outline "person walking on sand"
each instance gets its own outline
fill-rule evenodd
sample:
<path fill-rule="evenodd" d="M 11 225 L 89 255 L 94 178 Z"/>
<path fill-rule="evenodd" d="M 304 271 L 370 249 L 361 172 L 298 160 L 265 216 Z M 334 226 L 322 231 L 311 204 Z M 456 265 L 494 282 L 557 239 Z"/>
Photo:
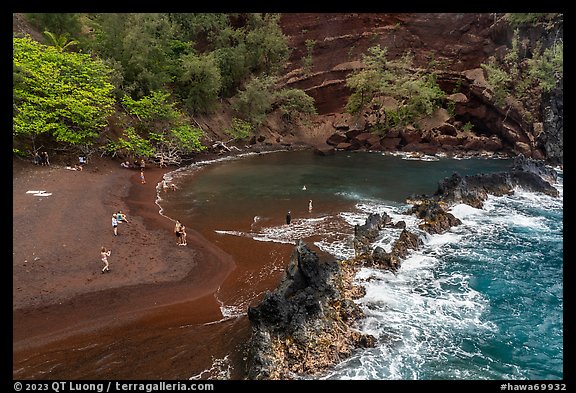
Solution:
<path fill-rule="evenodd" d="M 176 220 L 175 229 L 174 227 L 174 232 L 176 236 L 177 240 L 177 245 L 180 245 L 182 242 L 181 238 L 182 230 L 182 225 L 180 221 L 178 220 Z"/>
<path fill-rule="evenodd" d="M 140 174 L 141 184 L 146 184 L 144 173 L 143 169 L 141 169 Z"/>
<path fill-rule="evenodd" d="M 286 224 L 290 224 L 291 220 L 291 211 L 288 211 L 288 212 L 286 216 Z"/>
<path fill-rule="evenodd" d="M 106 272 L 110 272 L 109 265 L 108 257 L 111 255 L 111 250 L 107 250 L 105 246 L 102 246 L 101 249 L 100 253 L 101 255 L 101 259 L 104 264 L 104 266 L 101 272 L 102 274 Z"/>
<path fill-rule="evenodd" d="M 311 213 L 313 208 L 312 204 L 312 200 L 309 200 L 308 209 L 309 213 Z"/>
<path fill-rule="evenodd" d="M 114 236 L 118 236 L 118 234 L 117 230 L 118 224 L 117 216 L 118 215 L 114 214 L 112 216 L 112 224 L 114 235 Z"/>

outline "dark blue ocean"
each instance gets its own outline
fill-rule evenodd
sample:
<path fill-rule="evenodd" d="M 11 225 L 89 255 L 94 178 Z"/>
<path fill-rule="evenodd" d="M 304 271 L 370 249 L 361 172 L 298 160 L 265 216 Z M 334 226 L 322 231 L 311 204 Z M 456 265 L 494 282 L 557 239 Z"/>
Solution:
<path fill-rule="evenodd" d="M 203 163 L 168 175 L 181 189 L 159 202 L 207 237 L 226 247 L 227 239 L 238 239 L 248 247 L 276 244 L 283 250 L 297 239 L 302 239 L 322 252 L 343 259 L 353 256 L 351 242 L 354 224 L 363 223 L 369 213 L 388 213 L 394 221 L 405 220 L 408 229 L 420 235 L 425 244 L 405 259 L 397 274 L 364 267 L 355 279 L 366 288 L 366 295 L 358 301 L 367 316 L 357 328 L 376 336 L 376 348 L 360 350 L 317 379 L 480 380 L 513 379 L 563 380 L 563 172 L 557 168 L 559 198 L 518 189 L 512 195 L 499 197 L 490 196 L 482 209 L 457 204 L 449 210 L 463 222 L 442 235 L 429 235 L 419 230 L 417 218 L 406 214 L 406 199 L 415 194 L 433 194 L 440 180 L 456 172 L 465 175 L 507 170 L 512 162 L 507 159 L 426 157 L 421 159 L 375 153 L 344 153 L 323 157 L 304 151 L 248 155 L 241 158 Z M 235 295 L 222 293 L 219 299 L 224 317 L 245 316 L 247 306 L 262 292 L 247 290 Z M 274 253 L 246 275 L 246 286 L 251 287 L 269 272 L 280 272 L 288 262 L 288 255 L 284 251 Z M 400 230 L 384 229 L 375 243 L 389 251 Z M 286 226 L 285 215 L 290 210 L 292 223 Z M 244 255 L 238 255 L 236 263 L 242 268 Z M 225 363 L 225 358 L 214 360 L 219 364 Z"/>

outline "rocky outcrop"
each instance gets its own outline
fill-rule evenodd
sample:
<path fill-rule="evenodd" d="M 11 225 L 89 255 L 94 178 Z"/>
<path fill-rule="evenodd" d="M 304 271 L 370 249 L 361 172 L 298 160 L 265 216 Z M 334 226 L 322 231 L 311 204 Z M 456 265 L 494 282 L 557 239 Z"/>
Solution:
<path fill-rule="evenodd" d="M 360 267 L 365 266 L 397 272 L 409 252 L 417 249 L 424 243 L 419 235 L 407 230 L 405 222 L 401 221 L 394 223 L 389 215 L 372 213 L 368 216 L 363 225 L 355 225 L 353 243 L 355 257 L 345 261 L 323 261 L 301 241 L 297 243 L 283 278 L 275 291 L 267 292 L 259 305 L 248 308 L 248 317 L 252 325 L 252 334 L 248 348 L 248 379 L 296 379 L 320 373 L 351 355 L 354 349 L 374 346 L 376 342 L 374 337 L 354 329 L 355 324 L 364 316 L 362 310 L 354 301 L 365 294 L 364 288 L 355 284 L 354 277 Z M 406 213 L 415 215 L 422 220 L 418 229 L 433 234 L 442 233 L 462 222 L 447 210 L 455 204 L 464 203 L 480 209 L 488 195 L 504 195 L 512 193 L 516 187 L 557 197 L 559 192 L 552 185 L 556 179 L 556 172 L 541 161 L 530 159 L 520 155 L 513 161 L 510 171 L 469 176 L 462 176 L 456 173 L 440 182 L 437 191 L 431 196 L 412 197 L 409 201 L 414 205 Z M 374 243 L 385 229 L 402 231 L 393 243 L 389 253 L 381 246 L 373 247 Z"/>
<path fill-rule="evenodd" d="M 368 216 L 363 225 L 356 225 L 354 229 L 353 247 L 355 251 L 355 263 L 365 266 L 372 266 L 393 271 L 397 271 L 401 264 L 401 260 L 407 256 L 409 250 L 417 249 L 422 243 L 421 239 L 416 235 L 406 230 L 404 221 L 393 223 L 391 217 L 385 213 L 381 214 L 373 213 Z M 402 229 L 400 236 L 393 244 L 391 252 L 387 252 L 381 247 L 377 247 L 373 249 L 373 244 L 379 235 L 384 228 L 391 228 Z"/>
<path fill-rule="evenodd" d="M 423 221 L 419 224 L 419 228 L 431 234 L 440 234 L 445 232 L 454 226 L 462 224 L 460 220 L 450 213 L 446 211 L 442 205 L 433 199 L 424 198 L 424 199 L 418 201 L 414 201 L 414 205 L 406 212 L 409 214 L 414 214 Z"/>
<path fill-rule="evenodd" d="M 379 268 L 395 272 L 401 267 L 401 261 L 407 257 L 410 250 L 417 250 L 423 243 L 422 239 L 417 235 L 404 229 L 403 229 L 398 239 L 393 244 L 391 252 L 386 252 L 382 247 L 378 246 L 374 249 L 370 258 L 365 261 L 365 265 Z"/>
<path fill-rule="evenodd" d="M 514 162 L 511 171 L 488 174 L 481 174 L 470 176 L 462 176 L 458 174 L 454 174 L 440 182 L 439 186 L 432 198 L 435 201 L 440 201 L 447 205 L 453 205 L 459 203 L 464 203 L 480 209 L 489 194 L 499 196 L 511 194 L 517 186 L 528 191 L 541 192 L 553 196 L 558 196 L 560 192 L 551 184 L 556 178 L 556 172 L 546 167 L 541 161 L 527 159 L 520 155 Z"/>
<path fill-rule="evenodd" d="M 351 299 L 361 296 L 363 292 L 355 288 L 351 281 L 354 272 L 350 270 L 350 266 L 336 261 L 320 261 L 315 252 L 311 251 L 304 242 L 298 241 L 282 280 L 276 289 L 265 294 L 263 299 L 257 306 L 248 308 L 248 317 L 252 325 L 252 335 L 249 343 L 247 379 L 297 379 L 303 376 L 316 374 L 335 364 L 351 354 L 354 348 L 375 346 L 375 337 L 359 332 L 353 328 L 355 322 L 363 317 L 363 311 Z"/>
<path fill-rule="evenodd" d="M 543 127 L 542 131 L 538 136 L 538 141 L 542 146 L 546 154 L 547 159 L 553 164 L 563 164 L 563 80 L 561 80 L 560 85 L 549 94 L 545 95 L 543 102 Z"/>
<path fill-rule="evenodd" d="M 382 103 L 389 97 L 376 97 L 373 101 L 360 115 L 353 117 L 347 114 L 339 115 L 339 121 L 334 123 L 335 132 L 327 139 L 326 143 L 343 150 L 394 151 L 398 150 L 433 155 L 442 152 L 450 154 L 482 155 L 497 154 L 512 156 L 520 154 L 541 160 L 551 152 L 553 156 L 560 148 L 556 138 L 543 139 L 551 133 L 541 131 L 546 127 L 556 130 L 561 130 L 561 119 L 556 113 L 561 110 L 561 102 L 557 100 L 547 107 L 551 120 L 541 126 L 526 121 L 523 114 L 525 110 L 519 103 L 509 98 L 504 108 L 495 105 L 492 92 L 485 79 L 484 71 L 480 68 L 457 72 L 442 72 L 437 74 L 437 81 L 446 92 L 458 88 L 460 92 L 448 95 L 446 99 L 454 109 L 451 116 L 445 108 L 439 108 L 429 116 L 419 119 L 414 126 L 410 125 L 394 130 L 390 130 L 383 134 L 379 130 L 385 122 Z M 352 118 L 355 124 L 362 124 L 361 131 L 352 133 Z"/>

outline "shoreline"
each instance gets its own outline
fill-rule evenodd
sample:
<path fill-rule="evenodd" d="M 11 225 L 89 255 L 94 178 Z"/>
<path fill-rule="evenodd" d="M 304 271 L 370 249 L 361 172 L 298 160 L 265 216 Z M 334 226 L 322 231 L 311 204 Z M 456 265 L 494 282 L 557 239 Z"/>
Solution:
<path fill-rule="evenodd" d="M 17 373 L 20 365 L 36 350 L 117 326 L 122 326 L 176 304 L 195 303 L 195 319 L 187 322 L 205 322 L 222 318 L 217 301 L 198 301 L 214 294 L 235 266 L 233 258 L 208 241 L 194 229 L 189 230 L 187 247 L 176 247 L 172 221 L 159 213 L 156 187 L 166 173 L 175 168 L 146 167 L 146 184 L 140 184 L 139 172 L 121 167 L 113 159 L 94 159 L 83 171 L 69 171 L 63 166 L 37 167 L 28 162 L 14 160 L 13 171 L 14 228 L 13 247 L 13 378 L 27 378 L 31 376 Z M 101 244 L 111 248 L 110 273 L 100 274 L 102 266 L 97 253 Z M 113 236 L 110 217 L 117 209 L 127 212 L 129 223 L 120 223 L 117 237 Z M 34 197 L 25 191 L 38 188 L 53 193 L 47 197 Z"/>
<path fill-rule="evenodd" d="M 25 238 L 46 247 L 55 246 L 48 234 L 57 234 L 69 244 L 76 240 L 82 244 L 78 258 L 85 257 L 79 269 L 71 270 L 65 278 L 76 290 L 73 295 L 52 289 L 65 281 L 57 281 L 52 287 L 51 297 L 34 297 L 33 288 L 28 288 L 28 298 L 13 296 L 13 377 L 18 378 L 46 378 L 38 374 L 26 374 L 34 371 L 23 371 L 39 352 L 60 351 L 66 356 L 67 347 L 82 340 L 88 342 L 101 340 L 100 335 L 125 334 L 126 329 L 131 332 L 130 340 L 137 339 L 140 321 L 172 321 L 177 325 L 182 318 L 182 326 L 197 325 L 200 330 L 208 323 L 221 322 L 223 315 L 214 295 L 222 283 L 233 278 L 230 274 L 234 269 L 234 259 L 193 229 L 189 230 L 188 247 L 175 247 L 172 218 L 163 215 L 157 199 L 157 186 L 165 174 L 173 172 L 180 168 L 146 168 L 147 185 L 140 185 L 139 171 L 122 168 L 111 159 L 99 159 L 83 172 L 73 172 L 57 166 L 42 168 L 23 161 L 14 168 L 14 279 L 14 293 L 24 286 L 18 279 L 27 277 L 18 265 L 24 249 L 29 251 L 30 244 L 18 247 L 23 242 L 16 233 L 26 233 Z M 110 260 L 113 273 L 102 275 L 99 271 L 102 265 L 97 255 L 99 243 L 109 239 L 116 242 Z M 120 225 L 118 239 L 113 238 L 108 212 L 118 210 L 111 205 L 119 205 L 128 215 L 130 223 Z M 41 202 L 23 192 L 26 187 L 40 182 L 42 188 L 55 193 Z M 48 267 L 66 272 L 60 265 L 77 259 L 60 249 L 49 252 L 48 256 L 56 256 L 56 262 Z M 244 151 L 235 154 L 203 156 L 201 161 L 210 163 L 250 153 L 268 153 Z M 69 185 L 72 201 L 55 198 L 59 186 L 65 191 Z M 50 225 L 50 233 L 25 223 L 32 217 L 37 219 L 32 221 Z M 80 222 L 71 224 L 65 219 L 69 212 L 85 219 Z M 242 318 L 231 324 L 248 331 L 247 320 Z M 56 374 L 53 378 L 82 378 L 83 374 Z M 57 276 L 45 268 L 43 277 L 48 283 Z M 200 343 L 207 332 L 201 332 L 187 344 Z M 19 211 L 17 201 L 22 201 L 25 212 Z M 45 201 L 56 204 L 47 210 Z M 146 256 L 147 261 L 135 261 L 140 256 Z M 190 310 L 184 318 L 181 314 L 182 310 Z M 16 304 L 26 304 L 27 299 L 30 304 L 18 308 Z M 121 378 L 132 378 L 123 374 L 115 374 Z M 40 204 L 44 212 L 34 210 Z M 89 249 L 83 245 L 92 243 L 94 247 Z M 40 262 L 49 257 L 40 254 Z M 47 217 L 43 216 L 47 211 L 53 212 Z M 85 280 L 79 279 L 79 270 Z M 93 285 L 100 282 L 100 289 Z M 217 329 L 228 329 L 225 325 Z"/>

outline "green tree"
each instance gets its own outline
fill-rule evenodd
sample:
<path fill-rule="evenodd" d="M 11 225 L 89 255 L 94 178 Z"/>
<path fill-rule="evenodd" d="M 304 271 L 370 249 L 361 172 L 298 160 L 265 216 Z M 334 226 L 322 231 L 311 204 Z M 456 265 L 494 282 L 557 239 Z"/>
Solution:
<path fill-rule="evenodd" d="M 123 97 L 122 103 L 128 114 L 136 118 L 134 126 L 128 127 L 117 142 L 110 142 L 108 146 L 108 152 L 121 150 L 125 153 L 141 156 L 155 156 L 159 154 L 164 155 L 167 151 L 172 156 L 180 156 L 200 151 L 205 149 L 201 142 L 204 132 L 199 128 L 190 126 L 190 121 L 185 114 L 176 108 L 176 103 L 170 100 L 170 93 L 165 91 L 155 91 L 148 95 L 136 100 L 128 96 Z"/>
<path fill-rule="evenodd" d="M 141 97 L 161 88 L 171 81 L 168 51 L 173 36 L 171 26 L 165 14 L 155 13 L 138 13 L 128 15 L 127 26 L 122 42 L 123 55 L 120 60 L 125 70 L 124 79 L 124 89 L 134 97 Z"/>
<path fill-rule="evenodd" d="M 13 39 L 13 69 L 14 74 L 13 99 L 13 136 L 18 140 L 24 138 L 31 140 L 32 144 L 39 135 L 45 135 L 62 143 L 72 145 L 91 145 L 99 135 L 99 130 L 107 124 L 107 118 L 113 111 L 114 100 L 111 95 L 113 88 L 109 81 L 108 75 L 110 71 L 102 62 L 85 54 L 63 52 L 53 47 L 40 44 L 29 37 Z"/>
<path fill-rule="evenodd" d="M 288 121 L 292 121 L 294 117 L 302 114 L 309 115 L 316 114 L 317 112 L 315 107 L 313 98 L 300 89 L 283 89 L 277 93 L 275 103 L 279 108 L 284 118 Z"/>
<path fill-rule="evenodd" d="M 307 51 L 307 55 L 302 58 L 303 66 L 305 73 L 309 73 L 311 71 L 313 64 L 313 54 L 314 46 L 318 43 L 314 40 L 306 39 L 305 44 Z"/>
<path fill-rule="evenodd" d="M 248 138 L 252 133 L 253 127 L 250 123 L 238 118 L 234 117 L 231 122 L 231 126 L 229 128 L 225 129 L 225 133 L 229 135 L 236 140 L 243 140 Z"/>
<path fill-rule="evenodd" d="M 112 59 L 122 67 L 116 67 L 122 71 L 122 84 L 121 89 L 135 98 L 142 97 L 155 90 L 162 88 L 172 81 L 174 65 L 173 47 L 174 39 L 174 30 L 166 14 L 156 13 L 137 13 L 117 14 L 112 13 L 94 15 L 94 22 L 95 38 L 91 46 L 93 52 L 98 54 L 105 59 Z"/>
<path fill-rule="evenodd" d="M 221 80 L 220 71 L 217 62 L 213 53 L 203 55 L 189 54 L 182 57 L 180 67 L 181 71 L 177 83 L 179 94 L 190 110 L 196 113 L 201 112 L 207 112 L 213 109 L 218 99 L 221 86 Z"/>
<path fill-rule="evenodd" d="M 507 19 L 513 26 L 528 25 L 534 25 L 539 22 L 544 22 L 548 20 L 552 19 L 558 14 L 550 13 L 509 13 L 505 15 Z"/>
<path fill-rule="evenodd" d="M 398 104 L 394 124 L 404 125 L 419 117 L 432 114 L 433 110 L 441 105 L 441 100 L 445 95 L 436 82 L 435 76 L 413 67 L 412 56 L 408 53 L 396 60 L 387 60 L 387 49 L 378 45 L 368 49 L 368 53 L 363 56 L 364 69 L 353 72 L 347 79 L 347 84 L 353 91 L 347 103 L 347 111 L 351 113 L 357 113 L 363 110 L 373 99 L 376 95 L 392 97 Z"/>
<path fill-rule="evenodd" d="M 492 88 L 494 102 L 499 105 L 503 105 L 506 97 L 511 92 L 510 85 L 512 80 L 508 72 L 499 65 L 494 58 L 491 58 L 488 63 L 480 64 L 486 73 L 488 83 Z"/>
<path fill-rule="evenodd" d="M 558 86 L 563 77 L 563 44 L 561 40 L 556 41 L 552 46 L 543 50 L 540 40 L 532 43 L 525 39 L 520 45 L 519 30 L 516 29 L 511 43 L 511 47 L 500 60 L 493 57 L 489 58 L 488 62 L 481 65 L 487 76 L 487 81 L 491 88 L 494 102 L 504 107 L 506 96 L 513 96 L 527 108 L 538 108 L 538 99 L 542 93 L 548 93 Z M 531 45 L 531 50 L 526 49 Z"/>
<path fill-rule="evenodd" d="M 278 71 L 282 65 L 286 63 L 290 54 L 290 50 L 288 46 L 287 39 L 283 34 L 279 24 L 280 14 L 250 14 L 247 26 L 246 42 L 248 61 L 251 69 L 258 72 L 272 73 Z"/>
<path fill-rule="evenodd" d="M 81 30 L 80 13 L 28 13 L 26 15 L 27 19 L 41 31 L 48 30 L 59 36 L 67 34 L 72 37 L 79 37 Z"/>
<path fill-rule="evenodd" d="M 228 14 L 220 13 L 170 13 L 168 16 L 173 25 L 176 27 L 178 36 L 181 40 L 209 43 L 213 42 L 218 36 L 223 29 L 227 28 L 229 22 L 229 18 Z"/>
<path fill-rule="evenodd" d="M 214 55 L 217 61 L 221 77 L 221 91 L 224 96 L 232 96 L 245 78 L 249 75 L 249 70 L 246 61 L 246 46 L 242 42 L 240 45 L 216 49 Z"/>
<path fill-rule="evenodd" d="M 121 101 L 128 113 L 137 117 L 139 121 L 151 122 L 159 120 L 175 121 L 179 116 L 179 112 L 174 108 L 175 104 L 167 102 L 170 95 L 170 93 L 163 91 L 154 91 L 149 95 L 137 100 L 133 99 L 129 96 L 124 96 Z"/>
<path fill-rule="evenodd" d="M 246 85 L 244 89 L 239 92 L 236 97 L 236 101 L 233 103 L 233 107 L 241 117 L 249 122 L 254 126 L 260 125 L 267 115 L 272 109 L 272 106 L 275 101 L 275 95 L 273 90 L 275 83 L 275 78 L 268 76 L 253 77 Z"/>

